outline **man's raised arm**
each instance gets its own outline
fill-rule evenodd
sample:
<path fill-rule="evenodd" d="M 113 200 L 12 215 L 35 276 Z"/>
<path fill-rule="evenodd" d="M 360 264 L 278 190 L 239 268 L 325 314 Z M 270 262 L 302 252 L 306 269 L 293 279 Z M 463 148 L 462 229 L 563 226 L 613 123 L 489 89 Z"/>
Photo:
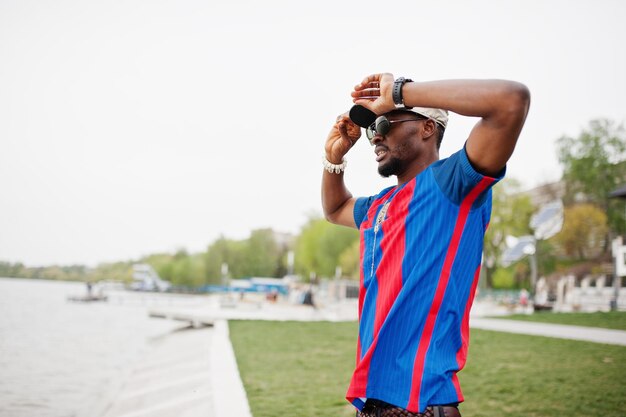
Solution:
<path fill-rule="evenodd" d="M 466 144 L 467 155 L 476 170 L 486 175 L 495 176 L 504 168 L 513 151 L 528 112 L 530 101 L 530 94 L 526 86 L 518 82 L 501 80 L 446 80 L 427 82 L 405 82 L 401 89 L 401 96 L 405 106 L 439 108 L 448 110 L 462 115 L 481 118 L 470 134 Z M 364 79 L 362 83 L 356 86 L 352 95 L 355 102 L 363 105 L 378 114 L 390 111 L 395 107 L 392 95 L 394 80 L 392 73 L 370 75 Z M 378 95 L 377 99 L 362 99 Z"/>
<path fill-rule="evenodd" d="M 343 178 L 343 170 L 345 166 L 343 162 L 345 155 L 361 136 L 360 128 L 350 121 L 346 113 L 338 117 L 329 134 L 325 146 L 325 167 L 322 179 L 322 204 L 325 218 L 332 223 L 350 227 L 356 227 L 353 214 L 355 199 L 346 187 Z"/>

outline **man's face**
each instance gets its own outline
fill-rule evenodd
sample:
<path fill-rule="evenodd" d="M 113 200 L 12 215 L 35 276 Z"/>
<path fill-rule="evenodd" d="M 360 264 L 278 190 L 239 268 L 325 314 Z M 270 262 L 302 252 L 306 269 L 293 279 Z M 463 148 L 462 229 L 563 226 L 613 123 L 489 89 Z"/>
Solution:
<path fill-rule="evenodd" d="M 391 127 L 386 135 L 376 134 L 371 141 L 375 148 L 376 160 L 378 163 L 378 171 L 381 176 L 386 177 L 393 175 L 400 175 L 419 157 L 422 152 L 421 147 L 421 141 L 419 137 L 420 126 L 426 120 L 415 114 L 410 112 L 399 112 L 398 111 L 384 114 L 391 123 Z"/>

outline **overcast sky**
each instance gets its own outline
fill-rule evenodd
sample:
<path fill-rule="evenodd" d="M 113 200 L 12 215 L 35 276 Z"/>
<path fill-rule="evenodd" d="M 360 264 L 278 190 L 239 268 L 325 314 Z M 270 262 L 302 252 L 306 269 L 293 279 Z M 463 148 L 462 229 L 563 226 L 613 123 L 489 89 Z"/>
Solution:
<path fill-rule="evenodd" d="M 321 213 L 319 198 L 323 142 L 336 116 L 351 107 L 350 89 L 366 75 L 381 71 L 420 80 L 455 78 L 502 78 L 523 81 L 532 91 L 531 110 L 507 172 L 528 187 L 561 178 L 554 141 L 563 134 L 576 135 L 592 118 L 605 117 L 620 122 L 626 121 L 626 1 L 375 1 L 302 2 L 298 1 L 78 0 L 0 0 L 0 260 L 31 265 L 85 263 L 133 259 L 150 253 L 185 248 L 191 252 L 204 250 L 216 237 L 245 238 L 252 229 L 270 227 L 278 231 L 297 232 L 311 213 Z M 394 180 L 378 178 L 373 150 L 364 140 L 348 154 L 347 184 L 355 195 L 372 195 Z M 443 158 L 460 148 L 476 120 L 452 114 L 440 153 Z"/>

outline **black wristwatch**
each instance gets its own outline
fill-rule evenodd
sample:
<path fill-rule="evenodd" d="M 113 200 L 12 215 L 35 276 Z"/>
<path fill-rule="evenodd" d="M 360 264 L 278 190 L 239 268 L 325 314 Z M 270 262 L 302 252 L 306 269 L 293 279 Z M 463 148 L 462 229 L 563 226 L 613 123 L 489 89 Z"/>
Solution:
<path fill-rule="evenodd" d="M 402 89 L 403 85 L 407 82 L 412 82 L 413 80 L 404 77 L 400 77 L 394 81 L 392 92 L 392 97 L 396 108 L 402 108 L 406 107 L 408 109 L 413 108 L 404 105 L 402 93 Z"/>

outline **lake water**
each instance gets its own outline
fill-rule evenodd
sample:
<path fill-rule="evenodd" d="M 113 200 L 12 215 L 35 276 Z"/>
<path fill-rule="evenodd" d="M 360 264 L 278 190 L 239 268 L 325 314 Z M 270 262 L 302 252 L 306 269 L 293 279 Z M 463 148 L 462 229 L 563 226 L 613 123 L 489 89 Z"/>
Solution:
<path fill-rule="evenodd" d="M 130 293 L 121 291 L 110 293 L 110 301 L 102 303 L 76 303 L 67 301 L 68 296 L 86 294 L 86 284 L 35 280 L 0 278 L 0 417 L 98 417 L 98 410 L 107 401 L 135 361 L 151 348 L 150 344 L 182 325 L 168 321 L 148 318 L 149 307 L 161 305 L 196 305 L 205 301 L 204 297 Z"/>

